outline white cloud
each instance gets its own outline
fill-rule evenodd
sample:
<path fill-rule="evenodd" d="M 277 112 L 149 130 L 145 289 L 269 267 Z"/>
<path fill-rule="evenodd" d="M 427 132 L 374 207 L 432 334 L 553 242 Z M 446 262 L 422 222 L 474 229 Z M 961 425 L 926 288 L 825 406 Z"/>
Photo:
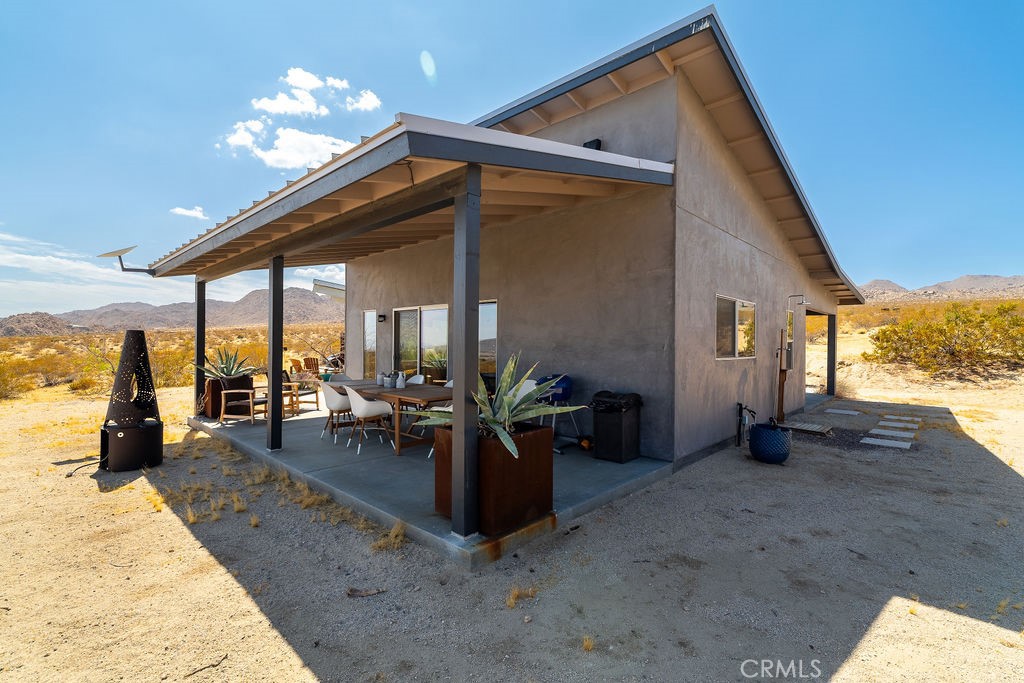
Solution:
<path fill-rule="evenodd" d="M 347 97 L 345 107 L 350 112 L 355 110 L 362 111 L 372 111 L 380 108 L 382 104 L 378 96 L 372 91 L 368 89 L 360 90 L 359 98 Z"/>
<path fill-rule="evenodd" d="M 259 120 L 247 120 L 249 121 L 236 122 L 233 127 L 235 132 L 226 138 L 226 142 L 233 147 L 239 146 L 249 148 L 255 144 L 256 140 L 254 133 L 262 139 L 265 126 L 263 122 Z"/>
<path fill-rule="evenodd" d="M 294 67 L 288 69 L 287 74 L 283 79 L 287 84 L 293 87 L 308 91 L 315 90 L 325 85 L 317 76 L 301 68 Z"/>
<path fill-rule="evenodd" d="M 180 207 L 171 208 L 170 213 L 183 216 L 204 220 L 209 220 L 208 216 L 205 215 L 203 208 L 199 206 L 196 206 L 192 209 L 187 209 Z"/>
<path fill-rule="evenodd" d="M 279 128 L 275 131 L 276 137 L 272 148 L 264 149 L 254 146 L 250 148 L 253 155 L 260 159 L 269 167 L 287 169 L 315 167 L 329 160 L 332 154 L 340 154 L 355 146 L 352 142 L 322 134 L 310 133 L 291 128 Z"/>
<path fill-rule="evenodd" d="M 311 286 L 313 279 L 318 279 L 325 280 L 336 283 L 345 283 L 345 264 L 334 264 L 324 266 L 299 268 L 295 269 L 294 274 L 295 278 L 302 278 L 307 280 L 307 286 Z"/>
<path fill-rule="evenodd" d="M 334 89 L 341 90 L 348 89 L 350 85 L 347 79 L 340 79 L 330 76 L 326 77 L 326 83 L 329 87 Z"/>
<path fill-rule="evenodd" d="M 289 115 L 300 115 L 323 116 L 330 112 L 326 106 L 318 104 L 316 100 L 308 91 L 294 87 L 291 91 L 292 97 L 280 92 L 273 99 L 267 98 L 252 99 L 251 103 L 254 109 L 266 111 L 272 114 Z"/>

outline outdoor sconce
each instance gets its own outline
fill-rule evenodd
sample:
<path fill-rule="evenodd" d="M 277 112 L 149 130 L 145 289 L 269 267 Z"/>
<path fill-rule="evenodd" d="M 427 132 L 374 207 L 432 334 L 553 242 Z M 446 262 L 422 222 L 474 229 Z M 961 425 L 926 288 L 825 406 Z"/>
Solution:
<path fill-rule="evenodd" d="M 386 322 L 386 315 L 384 314 L 378 314 L 377 319 L 377 323 L 382 323 Z"/>

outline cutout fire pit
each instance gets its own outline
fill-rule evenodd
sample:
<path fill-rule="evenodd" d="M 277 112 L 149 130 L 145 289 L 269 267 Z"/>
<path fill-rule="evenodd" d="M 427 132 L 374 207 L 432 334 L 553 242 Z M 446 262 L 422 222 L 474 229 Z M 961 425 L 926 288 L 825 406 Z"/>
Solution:
<path fill-rule="evenodd" d="M 101 429 L 100 468 L 114 472 L 159 466 L 162 462 L 162 442 L 163 428 L 159 413 L 144 331 L 127 329 L 105 419 Z"/>

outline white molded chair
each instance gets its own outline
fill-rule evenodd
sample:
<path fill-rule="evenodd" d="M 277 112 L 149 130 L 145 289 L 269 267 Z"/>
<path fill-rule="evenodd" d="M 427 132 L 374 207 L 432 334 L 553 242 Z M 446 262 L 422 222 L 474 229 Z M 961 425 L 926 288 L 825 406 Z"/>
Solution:
<path fill-rule="evenodd" d="M 355 419 L 346 447 L 350 446 L 357 427 L 359 428 L 359 438 L 357 444 L 357 455 L 359 455 L 367 423 L 372 423 L 377 425 L 371 429 L 377 429 L 383 432 L 389 432 L 384 419 L 391 416 L 393 411 L 391 404 L 384 401 L 370 401 L 361 396 L 356 390 L 349 386 L 345 386 L 351 406 L 351 412 Z M 394 450 L 395 444 L 389 433 L 389 440 Z M 382 434 L 379 434 L 380 442 L 384 443 Z"/>
<path fill-rule="evenodd" d="M 337 444 L 337 433 L 340 427 L 340 419 L 342 415 L 346 415 L 351 413 L 351 403 L 348 397 L 340 393 L 333 387 L 325 382 L 321 381 L 320 384 L 324 397 L 325 405 L 329 412 L 326 424 L 320 438 L 322 439 L 329 427 L 334 437 L 334 443 Z"/>
<path fill-rule="evenodd" d="M 416 374 L 406 379 L 406 385 L 420 384 L 424 384 L 425 380 L 425 376 L 422 374 Z"/>

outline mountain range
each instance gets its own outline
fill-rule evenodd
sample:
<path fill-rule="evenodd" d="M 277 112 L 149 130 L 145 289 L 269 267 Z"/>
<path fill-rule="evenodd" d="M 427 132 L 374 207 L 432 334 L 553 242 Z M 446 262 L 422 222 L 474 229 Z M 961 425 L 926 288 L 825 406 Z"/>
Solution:
<path fill-rule="evenodd" d="M 858 287 L 869 302 L 880 301 L 974 300 L 979 299 L 1024 299 L 1024 275 L 1008 276 L 982 275 L 965 275 L 952 280 L 946 281 L 910 290 L 890 280 L 875 279 Z"/>
<path fill-rule="evenodd" d="M 132 329 L 191 328 L 195 322 L 194 303 L 184 302 L 157 306 L 139 302 L 111 304 L 93 309 L 72 311 L 55 315 L 41 312 L 17 314 L 0 319 L 0 336 L 43 336 L 68 334 L 88 330 L 98 331 Z M 965 275 L 952 280 L 910 290 L 890 280 L 876 279 L 859 286 L 868 302 L 995 299 L 1024 299 L 1024 276 Z M 207 300 L 207 318 L 208 327 L 244 327 L 267 324 L 268 289 L 254 290 L 236 302 Z M 287 288 L 284 292 L 284 323 L 344 323 L 344 303 L 300 288 Z"/>
<path fill-rule="evenodd" d="M 72 311 L 55 315 L 41 312 L 18 314 L 0 319 L 0 336 L 28 336 L 69 334 L 87 330 L 96 331 L 129 329 L 192 328 L 195 322 L 195 302 L 183 302 L 157 306 L 140 302 L 110 304 L 93 309 Z M 206 303 L 206 319 L 208 327 L 244 327 L 267 324 L 269 301 L 267 288 L 253 291 L 237 301 L 231 302 L 209 299 Z M 344 302 L 299 288 L 286 288 L 284 292 L 284 323 L 344 323 Z"/>

